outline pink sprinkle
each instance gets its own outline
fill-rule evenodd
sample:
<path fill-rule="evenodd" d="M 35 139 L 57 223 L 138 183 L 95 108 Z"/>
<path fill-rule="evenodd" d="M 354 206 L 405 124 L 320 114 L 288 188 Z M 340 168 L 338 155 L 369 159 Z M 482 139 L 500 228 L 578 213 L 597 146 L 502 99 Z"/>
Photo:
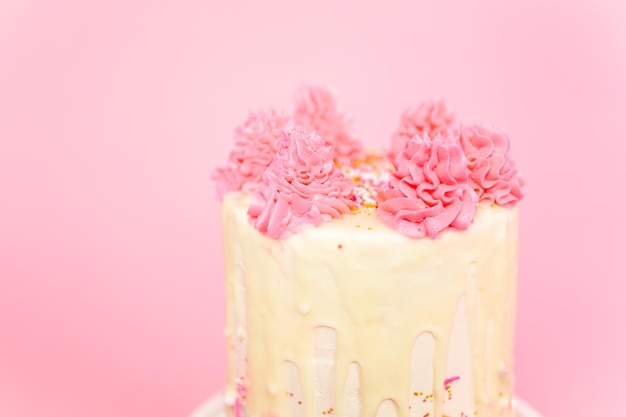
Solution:
<path fill-rule="evenodd" d="M 237 398 L 235 404 L 235 417 L 243 417 L 242 409 L 242 405 L 240 400 L 241 399 Z"/>
<path fill-rule="evenodd" d="M 452 377 L 445 379 L 443 384 L 445 388 L 449 383 L 450 383 L 460 379 L 460 376 L 455 376 L 453 377 Z"/>

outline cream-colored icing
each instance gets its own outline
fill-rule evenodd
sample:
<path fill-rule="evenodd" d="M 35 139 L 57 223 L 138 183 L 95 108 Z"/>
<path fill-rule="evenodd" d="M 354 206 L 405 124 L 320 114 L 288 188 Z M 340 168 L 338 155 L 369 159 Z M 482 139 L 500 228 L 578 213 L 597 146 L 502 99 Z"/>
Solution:
<path fill-rule="evenodd" d="M 422 417 L 428 412 L 433 416 L 512 416 L 511 401 L 513 392 L 512 361 L 517 263 L 517 210 L 498 207 L 480 207 L 471 226 L 465 231 L 446 230 L 436 239 L 414 239 L 404 236 L 382 224 L 373 213 L 359 213 L 306 229 L 286 239 L 274 240 L 261 235 L 249 222 L 246 213 L 249 197 L 232 192 L 223 199 L 223 235 L 229 309 L 227 331 L 230 349 L 228 391 L 234 394 L 242 377 L 249 385 L 243 398 L 245 415 L 252 417 L 267 416 L 322 417 L 326 415 L 377 417 Z M 450 400 L 443 381 L 454 376 L 461 377 L 449 384 L 452 395 Z"/>

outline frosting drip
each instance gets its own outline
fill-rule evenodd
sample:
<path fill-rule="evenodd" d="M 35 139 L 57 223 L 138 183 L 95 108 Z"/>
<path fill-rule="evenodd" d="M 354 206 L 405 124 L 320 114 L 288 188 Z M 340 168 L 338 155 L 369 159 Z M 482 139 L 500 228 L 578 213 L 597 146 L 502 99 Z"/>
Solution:
<path fill-rule="evenodd" d="M 397 156 L 404 148 L 409 140 L 416 135 L 421 135 L 427 132 L 432 138 L 438 133 L 442 133 L 455 122 L 455 116 L 451 107 L 446 101 L 434 101 L 424 102 L 412 107 L 408 108 L 403 112 L 398 129 L 392 136 L 390 153 L 392 157 Z"/>
<path fill-rule="evenodd" d="M 226 193 L 233 191 L 242 191 L 251 193 L 257 190 L 262 180 L 264 172 L 273 160 L 276 149 L 276 142 L 280 138 L 282 129 L 286 126 L 289 120 L 288 116 L 270 109 L 269 112 L 250 113 L 246 121 L 234 131 L 235 145 L 229 156 L 227 165 L 216 170 L 213 175 L 213 179 L 217 181 L 217 192 L 218 198 L 222 198 Z"/>
<path fill-rule="evenodd" d="M 432 141 L 426 132 L 423 136 L 416 136 L 408 142 L 405 148 L 396 159 L 396 172 L 391 176 L 388 189 L 382 192 L 377 214 L 380 220 L 387 225 L 410 237 L 419 238 L 427 236 L 434 238 L 444 229 L 448 227 L 464 230 L 471 224 L 476 210 L 476 195 L 470 186 L 465 157 L 457 137 L 437 135 Z"/>
<path fill-rule="evenodd" d="M 491 416 L 512 417 L 513 373 L 513 352 L 517 255 L 517 208 L 479 207 L 471 228 L 463 232 L 445 230 L 438 239 L 412 239 L 384 226 L 374 215 L 359 213 L 309 228 L 284 240 L 274 240 L 260 234 L 249 223 L 246 213 L 250 196 L 235 192 L 224 199 L 225 267 L 230 306 L 240 296 L 245 296 L 245 311 L 233 308 L 228 325 L 231 343 L 238 343 L 237 335 L 244 331 L 247 349 L 241 356 L 235 347 L 230 350 L 234 363 L 244 363 L 249 383 L 243 416 L 254 417 L 275 416 L 322 417 L 324 409 L 327 416 L 376 416 L 382 401 L 390 400 L 396 405 L 394 413 L 383 413 L 384 417 L 422 417 L 428 412 L 430 417 Z M 228 391 L 234 393 L 238 390 L 237 366 L 230 365 Z M 349 375 L 357 363 L 356 378 Z M 317 338 L 320 329 L 327 337 Z"/>
<path fill-rule="evenodd" d="M 300 230 L 306 225 L 318 225 L 349 212 L 354 205 L 350 198 L 354 185 L 333 163 L 333 151 L 323 138 L 314 132 L 309 132 L 302 126 L 290 125 L 285 130 L 277 145 L 277 152 L 275 158 L 263 175 L 263 183 L 253 196 L 248 210 L 248 214 L 256 229 L 267 236 L 275 239 L 283 238 Z"/>
<path fill-rule="evenodd" d="M 480 203 L 491 205 L 496 204 L 510 208 L 516 205 L 523 196 L 521 188 L 524 182 L 508 152 L 510 146 L 509 139 L 505 133 L 491 126 L 475 124 L 475 125 L 458 127 L 454 128 L 460 132 L 460 142 L 466 155 L 471 184 L 478 196 Z"/>
<path fill-rule="evenodd" d="M 351 124 L 341 110 L 335 94 L 329 89 L 317 86 L 304 85 L 296 91 L 296 105 L 294 119 L 297 123 L 314 130 L 324 138 L 334 149 L 334 156 L 337 161 L 345 162 L 352 161 L 359 157 L 363 151 L 361 142 L 351 133 Z"/>

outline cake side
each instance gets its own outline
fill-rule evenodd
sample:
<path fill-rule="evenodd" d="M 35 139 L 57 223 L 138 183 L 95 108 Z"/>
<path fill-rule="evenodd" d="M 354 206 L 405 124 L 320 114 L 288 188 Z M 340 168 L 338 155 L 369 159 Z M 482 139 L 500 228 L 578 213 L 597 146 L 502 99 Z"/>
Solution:
<path fill-rule="evenodd" d="M 437 239 L 411 239 L 384 225 L 372 212 L 364 211 L 312 227 L 284 239 L 270 239 L 254 229 L 247 214 L 251 196 L 232 191 L 222 201 L 223 230 L 228 304 L 229 373 L 226 399 L 236 416 L 321 416 L 331 414 L 355 416 L 511 416 L 513 344 L 517 264 L 517 210 L 494 206 L 479 206 L 471 227 L 463 231 L 445 229 Z"/>

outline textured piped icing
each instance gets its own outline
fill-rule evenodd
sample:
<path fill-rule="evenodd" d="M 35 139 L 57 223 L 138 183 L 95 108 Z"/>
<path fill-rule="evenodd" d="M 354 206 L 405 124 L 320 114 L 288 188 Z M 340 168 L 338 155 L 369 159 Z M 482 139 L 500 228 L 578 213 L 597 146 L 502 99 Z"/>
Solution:
<path fill-rule="evenodd" d="M 466 160 L 458 137 L 438 134 L 432 141 L 427 133 L 416 136 L 408 142 L 405 148 L 396 159 L 396 171 L 391 177 L 388 189 L 382 192 L 377 214 L 382 222 L 404 234 L 416 238 L 421 238 L 427 235 L 433 239 L 445 228 L 450 227 L 460 230 L 466 230 L 472 222 L 476 208 L 477 196 L 470 186 Z"/>
<path fill-rule="evenodd" d="M 399 126 L 397 130 L 392 136 L 390 153 L 392 157 L 397 156 L 404 148 L 409 140 L 416 135 L 420 135 L 427 133 L 433 138 L 437 133 L 441 133 L 454 124 L 456 120 L 454 113 L 450 105 L 446 102 L 442 100 L 437 101 L 433 100 L 407 108 L 402 114 Z"/>
<path fill-rule="evenodd" d="M 468 160 L 468 168 L 470 172 L 470 179 L 480 202 L 484 204 L 496 204 L 509 208 L 515 206 L 523 196 L 522 189 L 524 182 L 508 152 L 510 145 L 508 135 L 494 127 L 476 124 L 468 126 L 458 126 L 453 129 L 460 137 L 460 141 Z"/>
<path fill-rule="evenodd" d="M 336 162 L 347 165 L 364 156 L 362 143 L 356 138 L 352 130 L 351 123 L 342 110 L 335 93 L 328 87 L 303 84 L 295 93 L 295 108 L 291 114 L 280 112 L 274 110 L 251 113 L 242 125 L 237 127 L 234 132 L 234 146 L 229 156 L 227 165 L 216 169 L 212 176 L 217 184 L 217 196 L 221 199 L 226 193 L 234 191 L 255 192 L 263 180 L 263 174 L 276 156 L 276 144 L 282 135 L 283 130 L 291 123 L 295 123 L 317 133 L 332 149 L 332 156 Z"/>
<path fill-rule="evenodd" d="M 263 182 L 253 197 L 248 210 L 248 214 L 256 229 L 267 236 L 275 239 L 282 238 L 299 231 L 306 225 L 318 226 L 323 221 L 328 221 L 349 212 L 355 205 L 349 198 L 354 186 L 334 164 L 332 157 L 332 150 L 319 135 L 299 126 L 288 126 L 277 146 L 277 153 L 273 162 L 264 173 Z"/>
<path fill-rule="evenodd" d="M 487 125 L 460 125 L 445 102 L 428 102 L 406 110 L 388 151 L 364 153 L 330 89 L 306 86 L 297 91 L 295 110 L 287 116 L 274 112 L 253 115 L 235 133 L 236 145 L 227 165 L 215 173 L 221 198 L 228 313 L 227 334 L 229 350 L 228 381 L 225 397 L 230 417 L 407 417 L 513 417 L 513 343 L 517 266 L 517 204 L 521 198 L 523 181 L 509 155 L 509 137 Z"/>
<path fill-rule="evenodd" d="M 227 167 L 218 168 L 214 173 L 213 177 L 217 183 L 217 194 L 219 198 L 223 197 L 227 192 L 236 191 L 252 192 L 256 191 L 262 181 L 263 174 L 274 158 L 276 151 L 276 142 L 282 136 L 282 132 L 290 119 L 284 114 L 272 110 L 268 112 L 251 113 L 245 122 L 234 131 L 234 146 L 229 156 Z"/>
<path fill-rule="evenodd" d="M 363 147 L 361 143 L 352 133 L 351 124 L 342 111 L 335 93 L 329 88 L 318 86 L 303 85 L 296 91 L 296 106 L 294 114 L 294 119 L 297 123 L 315 131 L 319 134 L 333 147 L 335 160 L 342 162 L 353 161 L 362 155 Z"/>

